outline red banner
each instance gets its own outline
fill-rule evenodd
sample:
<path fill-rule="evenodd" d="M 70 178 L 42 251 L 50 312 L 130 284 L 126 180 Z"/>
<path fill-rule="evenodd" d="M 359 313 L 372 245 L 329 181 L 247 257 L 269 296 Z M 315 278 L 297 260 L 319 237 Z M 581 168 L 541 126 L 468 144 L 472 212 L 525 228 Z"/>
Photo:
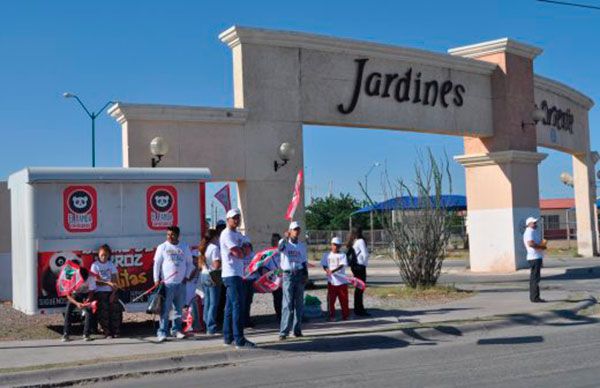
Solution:
<path fill-rule="evenodd" d="M 63 193 L 63 224 L 66 230 L 72 233 L 91 232 L 95 230 L 97 226 L 97 194 L 95 189 L 91 186 L 68 186 Z"/>
<path fill-rule="evenodd" d="M 168 227 L 178 225 L 177 189 L 172 186 L 150 186 L 147 190 L 146 200 L 147 198 L 147 224 L 150 229 L 155 230 L 166 230 Z"/>
<path fill-rule="evenodd" d="M 38 252 L 38 307 L 41 309 L 65 306 L 65 298 L 58 297 L 56 290 L 56 283 L 62 266 L 69 260 L 76 262 L 85 268 L 89 269 L 96 258 L 96 252 L 86 251 L 63 251 L 59 252 Z M 142 293 L 153 285 L 153 260 L 155 250 L 138 249 L 114 250 L 111 259 L 118 269 L 118 285 L 128 296 L 123 302 L 127 303 Z M 141 303 L 145 302 L 147 297 L 140 299 Z"/>
<path fill-rule="evenodd" d="M 301 196 L 300 190 L 301 188 L 303 177 L 303 172 L 304 171 L 300 170 L 297 175 L 294 188 L 292 199 L 288 207 L 285 217 L 288 220 L 292 220 L 294 216 L 296 210 L 300 202 Z"/>

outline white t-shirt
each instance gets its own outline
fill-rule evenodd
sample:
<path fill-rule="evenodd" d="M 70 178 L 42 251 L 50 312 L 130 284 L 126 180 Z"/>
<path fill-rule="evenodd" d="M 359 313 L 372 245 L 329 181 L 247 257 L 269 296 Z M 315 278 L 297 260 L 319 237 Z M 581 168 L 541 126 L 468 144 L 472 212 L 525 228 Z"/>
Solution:
<path fill-rule="evenodd" d="M 104 264 L 99 261 L 95 261 L 92 265 L 90 271 L 97 275 L 97 281 L 111 282 L 113 275 L 117 275 L 118 271 L 116 267 L 112 261 L 108 260 Z M 109 292 L 113 289 L 109 286 L 101 283 L 101 285 L 96 285 L 96 291 L 103 292 Z"/>
<path fill-rule="evenodd" d="M 213 270 L 213 261 L 221 261 L 220 253 L 220 249 L 218 245 L 214 243 L 210 243 L 207 248 L 205 254 L 205 265 L 202 269 L 202 273 L 207 274 Z"/>
<path fill-rule="evenodd" d="M 523 237 L 523 241 L 527 251 L 527 260 L 543 259 L 543 251 L 529 246 L 528 241 L 534 241 L 536 245 L 541 243 L 541 238 L 540 234 L 537 229 L 532 229 L 534 228 L 527 227 L 524 233 Z"/>
<path fill-rule="evenodd" d="M 222 266 L 222 278 L 237 276 L 241 277 L 243 276 L 244 266 L 243 260 L 231 254 L 230 250 L 235 247 L 241 248 L 242 244 L 243 235 L 237 231 L 227 228 L 220 234 L 220 251 Z"/>
<path fill-rule="evenodd" d="M 358 264 L 365 266 L 365 267 L 368 266 L 369 255 L 369 251 L 368 250 L 367 245 L 364 239 L 356 239 L 353 244 L 353 248 L 356 254 Z"/>
<path fill-rule="evenodd" d="M 178 284 L 183 282 L 184 278 L 188 278 L 194 268 L 191 250 L 187 244 L 181 241 L 176 245 L 166 241 L 157 247 L 154 258 L 153 277 L 155 282 L 160 280 L 164 280 L 166 284 Z"/>
<path fill-rule="evenodd" d="M 340 265 L 344 266 L 342 268 L 329 276 L 328 277 L 328 281 L 331 285 L 336 286 L 347 284 L 345 277 L 345 269 L 348 265 L 347 258 L 344 253 L 338 253 L 328 252 L 323 255 L 321 262 L 321 265 L 327 268 L 332 271 L 339 267 Z"/>
<path fill-rule="evenodd" d="M 295 243 L 290 240 L 285 240 L 281 239 L 279 244 L 280 258 L 280 265 L 281 269 L 285 271 L 289 271 L 294 270 L 294 271 L 301 270 L 307 262 L 307 253 L 305 244 L 299 241 Z"/>

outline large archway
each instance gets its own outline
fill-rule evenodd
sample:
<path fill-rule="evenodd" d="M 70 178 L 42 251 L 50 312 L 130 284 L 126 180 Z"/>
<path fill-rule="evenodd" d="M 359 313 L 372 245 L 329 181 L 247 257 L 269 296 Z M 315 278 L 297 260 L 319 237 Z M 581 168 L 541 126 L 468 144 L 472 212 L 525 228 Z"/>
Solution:
<path fill-rule="evenodd" d="M 303 167 L 302 125 L 307 124 L 406 130 L 464 137 L 465 153 L 455 159 L 466 167 L 466 192 L 468 197 L 471 268 L 476 271 L 510 271 L 525 265 L 524 250 L 520 234 L 524 218 L 539 214 L 538 163 L 546 156 L 537 152 L 538 134 L 531 120 L 538 86 L 554 96 L 566 95 L 586 99 L 577 92 L 548 80 L 539 82 L 533 72 L 533 60 L 542 51 L 537 48 L 505 39 L 450 50 L 450 55 L 385 45 L 299 33 L 232 27 L 219 36 L 233 50 L 234 108 L 226 109 L 119 104 L 109 111 L 123 126 L 123 158 L 125 166 L 147 165 L 147 145 L 153 136 L 168 136 L 177 148 L 163 165 L 210 167 L 215 180 L 237 180 L 245 229 L 257 242 L 266 242 L 271 231 L 285 229 L 283 215 L 297 171 Z M 287 168 L 274 172 L 272 166 L 279 144 L 289 141 L 299 150 Z M 575 176 L 589 176 L 592 167 L 588 142 Z M 576 112 L 577 122 L 586 123 L 581 128 L 587 132 L 587 111 L 584 106 Z M 591 192 L 593 182 L 579 178 L 584 192 Z M 555 102 L 565 111 L 572 98 Z M 595 235 L 595 226 L 588 224 L 589 235 Z M 583 206 L 581 212 L 588 212 L 589 220 L 593 211 Z M 297 215 L 303 219 L 303 208 Z"/>

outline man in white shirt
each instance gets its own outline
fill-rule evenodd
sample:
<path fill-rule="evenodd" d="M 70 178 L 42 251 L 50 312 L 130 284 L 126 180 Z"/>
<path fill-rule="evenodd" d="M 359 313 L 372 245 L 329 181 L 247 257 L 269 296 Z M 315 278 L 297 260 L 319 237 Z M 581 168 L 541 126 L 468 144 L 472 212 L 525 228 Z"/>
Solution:
<path fill-rule="evenodd" d="M 244 254 L 242 250 L 243 240 L 243 235 L 237 231 L 241 220 L 241 213 L 239 209 L 232 209 L 227 212 L 227 228 L 220 234 L 220 248 L 222 271 L 222 279 L 226 289 L 226 302 L 224 315 L 223 328 L 224 341 L 225 345 L 231 345 L 235 342 L 236 348 L 254 348 L 255 344 L 244 337 L 242 309 L 243 295 L 243 285 L 242 278 L 244 274 Z"/>
<path fill-rule="evenodd" d="M 282 287 L 283 293 L 282 314 L 279 339 L 284 341 L 293 327 L 294 337 L 302 337 L 301 325 L 303 316 L 304 298 L 304 287 L 308 279 L 307 256 L 307 252 L 305 244 L 299 241 L 301 229 L 299 222 L 294 221 L 290 224 L 289 229 L 285 234 L 285 239 L 280 240 L 279 244 L 280 260 L 280 266 L 283 273 L 283 278 Z"/>
<path fill-rule="evenodd" d="M 526 221 L 527 228 L 524 233 L 523 238 L 524 244 L 527 251 L 527 259 L 531 268 L 530 277 L 530 301 L 534 303 L 541 303 L 545 302 L 540 296 L 539 284 L 541 276 L 540 274 L 543 263 L 543 252 L 546 248 L 545 244 L 542 244 L 542 240 L 539 232 L 537 229 L 537 219 L 533 217 L 529 217 Z"/>
<path fill-rule="evenodd" d="M 175 310 L 175 319 L 173 324 L 172 333 L 176 338 L 181 339 L 186 338 L 182 331 L 182 309 L 185 301 L 186 289 L 184 282 L 190 275 L 194 267 L 190 248 L 186 243 L 179 241 L 180 229 L 176 226 L 167 227 L 167 240 L 158 246 L 155 253 L 154 260 L 153 274 L 154 282 L 158 285 L 162 280 L 165 293 L 165 298 L 159 322 L 159 328 L 157 334 L 158 343 L 166 341 L 170 310 L 173 306 Z"/>
<path fill-rule="evenodd" d="M 327 296 L 328 302 L 329 318 L 330 322 L 335 320 L 335 305 L 336 299 L 339 299 L 342 312 L 342 319 L 347 321 L 349 317 L 348 294 L 348 287 L 345 273 L 345 269 L 348 265 L 347 259 L 345 254 L 340 252 L 342 242 L 339 237 L 334 237 L 331 241 L 331 251 L 324 254 L 322 259 L 321 264 L 327 275 L 328 279 L 328 292 Z"/>

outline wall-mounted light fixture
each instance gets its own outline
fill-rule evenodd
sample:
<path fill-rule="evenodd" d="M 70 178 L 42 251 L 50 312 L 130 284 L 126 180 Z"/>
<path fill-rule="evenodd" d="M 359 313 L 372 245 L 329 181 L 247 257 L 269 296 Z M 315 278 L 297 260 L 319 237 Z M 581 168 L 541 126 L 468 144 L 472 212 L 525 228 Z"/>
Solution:
<path fill-rule="evenodd" d="M 570 174 L 566 172 L 562 172 L 560 175 L 560 181 L 564 184 L 568 186 L 573 187 L 574 183 L 574 179 L 573 178 Z"/>
<path fill-rule="evenodd" d="M 150 146 L 150 151 L 153 156 L 151 159 L 151 165 L 153 168 L 157 166 L 161 160 L 163 156 L 167 154 L 169 150 L 169 146 L 167 142 L 161 137 L 156 137 L 151 140 Z"/>
<path fill-rule="evenodd" d="M 521 126 L 523 131 L 527 125 L 531 125 L 535 127 L 539 121 L 543 121 L 546 116 L 546 115 L 545 111 L 536 107 L 536 109 L 531 112 L 531 116 L 532 122 L 526 122 L 522 121 Z"/>
<path fill-rule="evenodd" d="M 282 161 L 282 163 L 279 163 L 276 159 L 274 162 L 274 172 L 278 171 L 278 169 L 287 164 L 290 159 L 295 155 L 295 150 L 293 146 L 289 143 L 285 142 L 280 145 L 278 152 L 279 157 Z"/>

